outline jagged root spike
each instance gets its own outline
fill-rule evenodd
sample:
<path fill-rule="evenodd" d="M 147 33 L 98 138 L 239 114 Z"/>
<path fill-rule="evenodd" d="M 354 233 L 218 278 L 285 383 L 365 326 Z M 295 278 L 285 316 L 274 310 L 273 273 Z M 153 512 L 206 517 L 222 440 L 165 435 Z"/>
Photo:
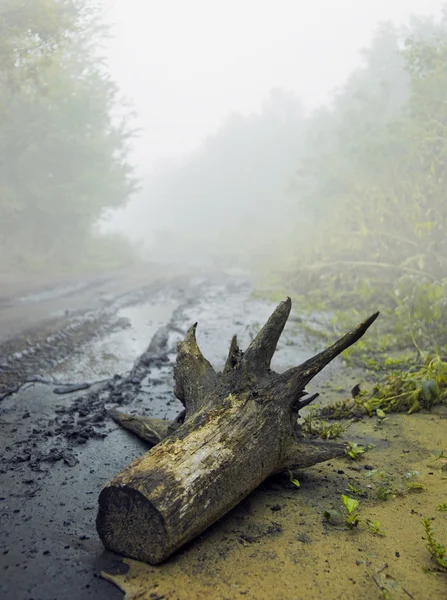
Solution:
<path fill-rule="evenodd" d="M 224 368 L 224 373 L 231 371 L 238 363 L 242 356 L 242 353 L 238 346 L 237 339 L 237 335 L 234 335 L 231 342 L 229 351 L 227 359 Z"/>
<path fill-rule="evenodd" d="M 280 337 L 290 314 L 292 303 L 290 297 L 288 297 L 279 304 L 259 333 L 251 343 L 244 355 L 243 361 L 246 371 L 251 374 L 258 375 L 262 375 L 266 373 L 270 367 L 270 364 L 278 343 Z"/>
<path fill-rule="evenodd" d="M 302 389 L 326 366 L 335 358 L 361 338 L 378 317 L 380 313 L 376 312 L 367 319 L 345 335 L 332 345 L 313 357 L 298 366 L 288 370 L 278 380 L 280 386 L 286 386 L 292 399 L 296 398 L 297 392 Z"/>
<path fill-rule="evenodd" d="M 182 402 L 186 409 L 195 412 L 205 402 L 207 395 L 211 393 L 214 389 L 216 384 L 216 374 L 212 366 L 209 362 L 203 355 L 197 343 L 196 336 L 197 323 L 194 323 L 188 330 L 183 341 L 178 343 L 178 349 L 174 374 L 175 386 L 174 393 L 178 399 Z"/>
<path fill-rule="evenodd" d="M 315 394 L 311 395 L 305 397 L 301 400 L 296 401 L 294 404 L 294 409 L 297 413 L 298 412 L 310 404 L 316 399 L 318 398 L 320 394 L 318 393 L 313 393 Z"/>

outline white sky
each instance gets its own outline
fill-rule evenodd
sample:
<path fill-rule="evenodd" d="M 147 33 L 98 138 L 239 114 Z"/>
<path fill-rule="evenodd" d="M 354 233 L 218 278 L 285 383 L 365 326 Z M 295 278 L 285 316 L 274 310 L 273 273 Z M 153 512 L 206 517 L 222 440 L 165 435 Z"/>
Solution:
<path fill-rule="evenodd" d="M 328 100 L 332 91 L 343 82 L 360 61 L 359 50 L 370 42 L 375 26 L 381 21 L 407 22 L 409 14 L 439 14 L 444 0 L 248 0 L 102 0 L 107 7 L 114 37 L 106 48 L 112 74 L 126 96 L 131 99 L 138 114 L 138 124 L 143 130 L 134 146 L 134 159 L 139 167 L 139 173 L 144 176 L 158 163 L 172 157 L 181 157 L 197 147 L 206 136 L 216 130 L 227 115 L 235 110 L 244 114 L 257 111 L 272 87 L 294 90 L 308 107 L 314 107 Z"/>

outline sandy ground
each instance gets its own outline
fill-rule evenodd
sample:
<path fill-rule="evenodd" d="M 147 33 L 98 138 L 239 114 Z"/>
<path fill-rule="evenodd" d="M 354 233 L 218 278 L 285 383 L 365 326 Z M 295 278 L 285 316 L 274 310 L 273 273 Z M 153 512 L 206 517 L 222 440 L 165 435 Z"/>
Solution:
<path fill-rule="evenodd" d="M 438 573 L 426 547 L 423 517 L 432 519 L 438 541 L 447 543 L 447 513 L 438 511 L 436 506 L 447 501 L 447 458 L 439 458 L 441 452 L 447 453 L 447 413 L 439 410 L 439 414 L 390 415 L 379 428 L 376 419 L 368 419 L 351 425 L 344 438 L 364 445 L 375 444 L 359 461 L 352 461 L 348 456 L 294 473 L 301 485 L 298 489 L 284 477 L 271 478 L 218 523 L 164 564 L 154 567 L 131 560 L 123 560 L 128 573 L 112 576 L 106 571 L 103 576 L 126 592 L 126 600 L 166 598 L 170 600 L 205 599 L 233 600 L 239 598 L 267 600 L 317 599 L 372 600 L 387 598 L 398 600 L 406 598 L 442 600 L 447 597 L 447 573 Z M 359 500 L 360 525 L 353 529 L 327 523 L 323 512 L 341 506 L 341 493 Z M 405 492 L 385 500 L 377 499 L 380 487 L 402 490 L 406 481 L 421 483 L 424 489 Z M 337 397 L 341 392 L 330 392 L 331 384 L 349 383 L 349 375 L 333 374 L 328 384 L 327 396 Z M 379 520 L 384 536 L 374 535 L 365 522 Z M 349 483 L 360 493 L 354 494 L 348 487 Z"/>
<path fill-rule="evenodd" d="M 432 518 L 438 541 L 447 544 L 447 513 L 436 510 L 439 504 L 447 501 L 447 474 L 438 453 L 447 451 L 447 422 L 444 414 L 390 415 L 380 428 L 374 418 L 352 424 L 344 439 L 374 446 L 358 462 L 344 457 L 294 474 L 301 484 L 297 489 L 285 475 L 269 479 L 226 516 L 161 566 L 153 567 L 104 552 L 95 530 L 97 498 L 103 484 L 147 448 L 145 444 L 104 418 L 99 429 L 82 444 L 74 444 L 72 435 L 78 425 L 67 416 L 80 411 L 85 391 L 57 397 L 47 385 L 35 384 L 4 400 L 0 406 L 0 597 L 14 600 L 93 599 L 123 598 L 123 589 L 127 599 L 174 600 L 215 599 L 354 599 L 407 598 L 440 600 L 447 597 L 447 574 L 436 572 L 426 546 L 422 517 Z M 196 283 L 196 288 L 167 295 L 176 306 L 172 325 L 184 327 L 199 317 L 199 344 L 212 363 L 220 367 L 231 333 L 238 332 L 244 347 L 271 310 L 271 305 L 251 299 L 248 287 L 226 281 L 221 284 Z M 172 359 L 161 367 L 156 364 L 126 410 L 161 416 L 175 415 L 178 408 L 172 396 Z M 324 404 L 347 395 L 360 376 L 343 371 L 338 362 L 317 380 L 310 391 L 321 391 Z M 293 323 L 289 323 L 275 358 L 277 371 L 307 359 L 313 350 Z M 325 522 L 324 511 L 340 506 L 342 493 L 359 499 L 360 525 L 352 530 Z M 379 487 L 403 488 L 408 473 L 417 472 L 413 480 L 424 485 L 422 490 L 399 494 L 385 501 L 378 498 Z M 76 360 L 55 367 L 59 377 L 71 378 Z M 385 537 L 372 534 L 365 520 L 379 520 Z M 61 452 L 57 460 L 36 459 L 53 449 Z M 153 288 L 153 307 L 167 300 Z M 126 359 L 132 364 L 135 347 L 131 345 Z M 98 413 L 108 405 L 94 404 L 94 410 Z M 92 353 L 92 344 L 83 346 L 85 353 Z M 109 349 L 113 339 L 107 336 L 105 350 Z M 361 492 L 347 491 L 349 483 Z M 117 362 L 110 358 L 112 373 Z M 138 333 L 131 325 L 128 332 Z"/>

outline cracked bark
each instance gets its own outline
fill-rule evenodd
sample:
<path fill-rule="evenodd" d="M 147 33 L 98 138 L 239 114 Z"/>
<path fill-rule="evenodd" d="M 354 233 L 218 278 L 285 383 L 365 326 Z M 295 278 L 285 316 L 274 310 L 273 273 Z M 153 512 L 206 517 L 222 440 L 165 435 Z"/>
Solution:
<path fill-rule="evenodd" d="M 373 315 L 330 347 L 302 364 L 280 375 L 270 370 L 270 363 L 291 310 L 291 302 L 289 298 L 278 306 L 245 353 L 240 350 L 234 336 L 223 372 L 218 374 L 201 353 L 196 340 L 196 324 L 189 329 L 183 342 L 179 343 L 175 374 L 175 394 L 184 406 L 184 410 L 174 422 L 113 412 L 113 419 L 154 445 L 151 450 L 133 462 L 106 485 L 99 496 L 97 531 L 105 547 L 124 556 L 154 564 L 160 563 L 187 542 L 202 532 L 236 505 L 270 475 L 286 470 L 307 467 L 343 454 L 344 446 L 339 443 L 304 439 L 297 424 L 300 410 L 318 396 L 307 396 L 305 386 L 333 359 L 363 336 L 379 313 Z"/>

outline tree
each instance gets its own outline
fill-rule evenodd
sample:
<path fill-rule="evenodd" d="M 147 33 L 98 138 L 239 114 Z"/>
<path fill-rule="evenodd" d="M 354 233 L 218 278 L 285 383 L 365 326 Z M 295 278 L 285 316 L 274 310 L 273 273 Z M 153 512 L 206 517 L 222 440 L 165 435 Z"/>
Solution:
<path fill-rule="evenodd" d="M 81 263 L 92 237 L 92 226 L 105 209 L 123 206 L 136 186 L 127 160 L 127 145 L 130 135 L 125 119 L 117 119 L 114 113 L 118 98 L 118 89 L 109 76 L 97 49 L 107 29 L 101 23 L 98 5 L 89 0 L 3 0 L 0 21 L 0 209 L 2 216 L 0 223 L 0 242 L 2 263 L 26 268 L 48 265 L 69 266 Z"/>
<path fill-rule="evenodd" d="M 322 234 L 308 254 L 308 260 L 314 271 L 333 275 L 343 286 L 358 285 L 360 281 L 367 283 L 375 293 L 383 294 L 385 284 L 387 297 L 395 303 L 399 285 L 394 285 L 401 276 L 409 276 L 432 282 L 442 278 L 447 266 L 445 237 L 447 210 L 443 192 L 447 149 L 444 135 L 447 118 L 446 104 L 447 80 L 445 69 L 447 58 L 447 31 L 445 18 L 438 23 L 431 19 L 413 19 L 409 30 L 398 31 L 388 26 L 382 26 L 370 49 L 365 54 L 367 60 L 365 68 L 354 73 L 336 99 L 330 112 L 325 114 L 328 138 L 321 144 L 321 122 L 315 117 L 309 124 L 309 137 L 314 140 L 311 154 L 301 163 L 301 171 L 304 175 L 297 205 L 316 214 Z M 301 247 L 296 251 L 301 264 L 303 260 Z"/>

